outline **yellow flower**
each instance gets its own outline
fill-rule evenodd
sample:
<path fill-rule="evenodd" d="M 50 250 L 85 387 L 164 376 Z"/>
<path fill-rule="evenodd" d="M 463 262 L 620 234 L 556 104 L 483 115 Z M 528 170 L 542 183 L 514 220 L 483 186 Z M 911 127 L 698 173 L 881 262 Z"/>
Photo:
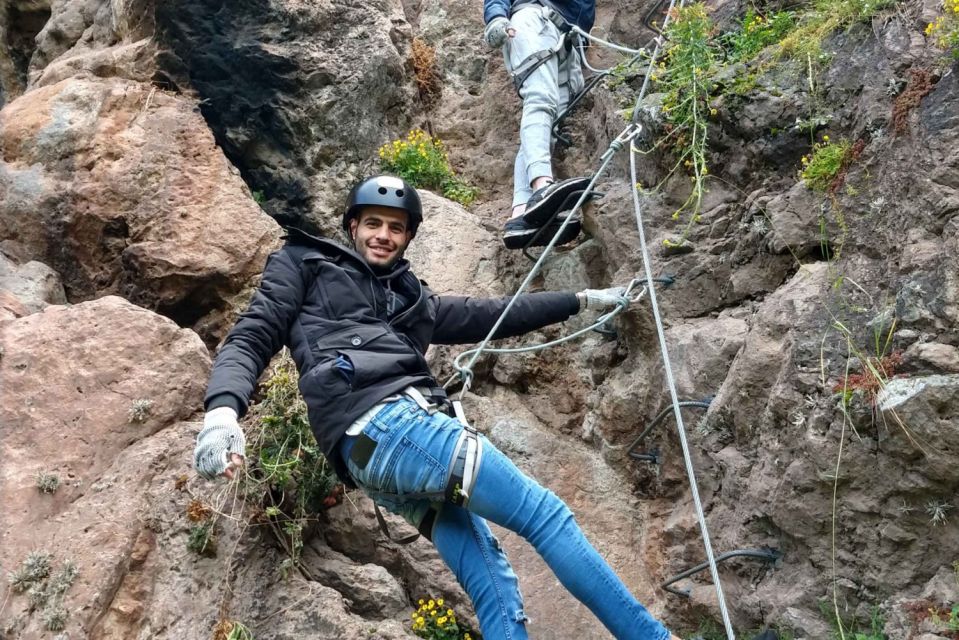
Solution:
<path fill-rule="evenodd" d="M 448 616 L 453 617 L 454 615 L 454 613 L 452 609 L 447 609 L 447 612 L 446 612 Z M 442 601 L 440 601 L 440 604 L 442 604 Z"/>
<path fill-rule="evenodd" d="M 436 600 L 436 602 L 438 606 L 442 607 L 444 604 L 444 599 L 440 598 Z"/>
<path fill-rule="evenodd" d="M 433 610 L 431 610 L 430 613 L 430 615 L 435 617 L 437 615 L 437 611 Z"/>
<path fill-rule="evenodd" d="M 464 636 L 463 640 L 472 640 L 472 639 L 469 633 L 465 633 Z"/>
<path fill-rule="evenodd" d="M 444 627 L 448 619 L 446 616 L 442 616 L 437 619 L 437 624 Z"/>
<path fill-rule="evenodd" d="M 423 605 L 425 603 L 424 599 L 419 599 L 418 602 L 419 605 Z"/>
<path fill-rule="evenodd" d="M 431 610 L 435 608 L 435 604 L 434 600 L 430 599 L 428 603 L 427 608 Z"/>
<path fill-rule="evenodd" d="M 717 109 L 713 108 L 710 109 L 710 114 L 714 116 L 718 113 Z"/>
<path fill-rule="evenodd" d="M 704 166 L 701 172 L 701 175 L 705 175 L 704 176 L 708 174 L 708 169 L 705 167 Z"/>
<path fill-rule="evenodd" d="M 828 135 L 824 135 L 823 137 L 823 141 L 825 142 L 829 142 L 830 138 Z"/>

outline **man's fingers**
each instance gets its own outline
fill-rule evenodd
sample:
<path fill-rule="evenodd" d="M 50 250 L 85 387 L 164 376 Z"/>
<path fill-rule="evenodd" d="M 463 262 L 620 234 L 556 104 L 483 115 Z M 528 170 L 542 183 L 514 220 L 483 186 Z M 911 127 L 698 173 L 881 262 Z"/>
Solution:
<path fill-rule="evenodd" d="M 242 456 L 235 453 L 231 453 L 230 458 L 222 475 L 231 480 L 234 478 L 234 470 L 243 466 L 244 460 Z"/>
<path fill-rule="evenodd" d="M 509 38 L 511 38 L 515 37 L 516 33 L 516 29 L 511 27 L 507 28 L 506 32 Z"/>

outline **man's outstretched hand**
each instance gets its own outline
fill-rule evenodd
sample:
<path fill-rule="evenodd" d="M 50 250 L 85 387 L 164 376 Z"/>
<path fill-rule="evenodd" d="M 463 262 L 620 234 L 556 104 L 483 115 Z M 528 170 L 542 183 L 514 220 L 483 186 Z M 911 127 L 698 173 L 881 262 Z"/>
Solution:
<path fill-rule="evenodd" d="M 206 479 L 213 479 L 221 475 L 233 480 L 235 470 L 243 465 L 245 449 L 245 437 L 238 424 L 236 411 L 229 407 L 219 407 L 206 413 L 204 420 L 204 427 L 198 435 L 194 455 L 194 464 L 199 474 Z"/>
<path fill-rule="evenodd" d="M 576 294 L 580 301 L 581 305 L 581 309 L 604 310 L 609 309 L 621 304 L 628 303 L 626 296 L 626 287 L 614 287 L 605 289 L 586 289 Z"/>

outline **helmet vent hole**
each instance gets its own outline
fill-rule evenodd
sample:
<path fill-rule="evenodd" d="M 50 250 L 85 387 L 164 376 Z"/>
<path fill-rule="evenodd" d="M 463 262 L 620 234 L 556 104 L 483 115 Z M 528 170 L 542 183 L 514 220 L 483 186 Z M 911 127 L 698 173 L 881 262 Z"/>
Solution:
<path fill-rule="evenodd" d="M 402 190 L 397 190 L 396 193 L 397 197 L 398 197 L 402 198 L 404 195 L 404 191 Z"/>
<path fill-rule="evenodd" d="M 381 186 L 381 187 L 378 188 L 378 192 L 382 195 L 386 195 L 387 193 L 387 188 Z"/>

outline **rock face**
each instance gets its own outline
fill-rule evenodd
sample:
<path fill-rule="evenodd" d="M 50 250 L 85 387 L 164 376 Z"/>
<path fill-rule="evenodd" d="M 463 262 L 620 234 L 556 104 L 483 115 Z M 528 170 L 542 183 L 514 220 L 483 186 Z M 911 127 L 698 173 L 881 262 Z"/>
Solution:
<path fill-rule="evenodd" d="M 18 306 L 22 309 L 22 313 L 16 313 L 17 317 L 41 310 L 49 304 L 62 304 L 67 301 L 58 274 L 49 267 L 39 262 L 32 261 L 20 266 L 0 253 L 0 291 L 7 300 L 15 300 Z"/>
<path fill-rule="evenodd" d="M 31 91 L 0 112 L 4 161 L 0 166 L 0 231 L 3 249 L 18 260 L 41 259 L 59 271 L 70 300 L 80 300 L 115 292 L 191 326 L 220 307 L 259 272 L 268 252 L 276 247 L 277 227 L 242 189 L 242 182 L 218 150 L 191 102 L 141 84 L 119 79 L 100 81 L 70 79 Z"/>
<path fill-rule="evenodd" d="M 160 443 L 186 428 L 178 421 L 193 414 L 203 394 L 204 378 L 210 367 L 209 355 L 196 334 L 114 296 L 70 307 L 52 306 L 39 313 L 0 325 L 0 378 L 0 427 L 4 468 L 0 496 L 5 505 L 0 562 L 6 572 L 13 571 L 32 550 L 52 552 L 56 565 L 70 560 L 80 572 L 76 583 L 65 595 L 64 608 L 79 612 L 70 617 L 67 629 L 82 636 L 93 633 L 97 621 L 124 578 L 130 553 L 146 555 L 138 546 L 154 544 L 152 535 L 140 519 L 149 516 L 143 488 L 150 485 L 164 466 L 183 464 Z M 4 632 L 12 637 L 38 637 L 48 610 L 29 612 L 26 596 L 13 596 L 4 616 Z M 60 486 L 46 496 L 38 487 L 42 476 L 56 477 Z M 154 437 L 164 429 L 166 437 Z"/>
<path fill-rule="evenodd" d="M 374 172 L 377 147 L 418 125 L 445 140 L 453 166 L 482 193 L 470 211 L 425 192 L 426 221 L 407 255 L 437 293 L 507 295 L 524 279 L 531 262 L 501 249 L 498 233 L 508 206 L 520 108 L 498 53 L 483 45 L 481 7 L 452 0 L 332 2 L 91 0 L 6 0 L 0 4 L 0 489 L 6 516 L 0 523 L 0 636 L 50 638 L 64 609 L 69 638 L 209 638 L 220 620 L 242 620 L 260 640 L 287 638 L 407 638 L 410 605 L 420 596 L 444 596 L 469 621 L 469 602 L 429 544 L 396 547 L 379 533 L 370 502 L 359 494 L 321 515 L 298 570 L 284 577 L 282 552 L 225 483 L 201 482 L 189 468 L 211 352 L 246 299 L 283 223 L 311 224 L 333 235 L 347 189 L 357 177 Z M 689 227 L 690 253 L 664 251 L 662 242 L 682 232 L 671 216 L 688 195 L 689 183 L 668 152 L 642 158 L 639 181 L 663 186 L 642 202 L 653 273 L 672 282 L 656 290 L 680 398 L 710 402 L 682 413 L 715 550 L 774 548 L 783 555 L 776 566 L 739 559 L 720 568 L 727 600 L 740 631 L 771 625 L 811 640 L 833 635 L 830 610 L 844 618 L 847 638 L 868 628 L 876 610 L 891 639 L 951 637 L 921 612 L 946 610 L 957 602 L 959 402 L 959 222 L 959 73 L 943 67 L 921 30 L 940 10 L 927 4 L 828 36 L 812 82 L 807 63 L 725 68 L 709 125 L 711 178 L 698 222 Z M 629 457 L 630 444 L 670 404 L 648 296 L 606 331 L 540 354 L 484 356 L 466 405 L 471 417 L 516 463 L 568 501 L 586 533 L 641 599 L 685 637 L 718 611 L 706 573 L 681 582 L 689 600 L 664 592 L 661 582 L 705 559 L 674 422 L 669 413 L 632 451 L 654 453 L 656 462 Z M 643 274 L 627 167 L 622 153 L 599 184 L 606 197 L 586 209 L 584 238 L 551 254 L 533 288 L 578 290 L 621 284 Z M 519 575 L 534 637 L 585 640 L 609 637 L 596 620 L 565 593 L 526 542 L 499 530 Z M 600 86 L 568 121 L 574 147 L 557 150 L 557 176 L 591 173 L 640 86 L 635 78 L 610 89 Z M 857 154 L 831 193 L 814 192 L 795 177 L 810 148 L 810 129 L 853 145 Z M 598 7 L 597 32 L 632 47 L 651 41 L 652 2 L 628 0 Z M 218 510 L 219 554 L 211 559 L 186 551 L 194 499 Z M 410 54 L 414 35 L 435 49 L 441 97 L 432 103 L 419 97 Z M 50 552 L 51 575 L 14 592 L 11 580 L 31 552 Z M 591 323 L 589 310 L 561 327 L 550 327 L 507 344 L 547 341 Z M 714 6 L 720 30 L 733 29 L 746 3 L 725 1 Z M 447 379 L 455 348 L 430 352 L 439 379 Z M 69 560 L 80 572 L 61 596 L 52 585 Z M 610 52 L 592 47 L 590 60 L 601 68 L 619 62 Z M 661 95 L 640 106 L 654 132 Z"/>

